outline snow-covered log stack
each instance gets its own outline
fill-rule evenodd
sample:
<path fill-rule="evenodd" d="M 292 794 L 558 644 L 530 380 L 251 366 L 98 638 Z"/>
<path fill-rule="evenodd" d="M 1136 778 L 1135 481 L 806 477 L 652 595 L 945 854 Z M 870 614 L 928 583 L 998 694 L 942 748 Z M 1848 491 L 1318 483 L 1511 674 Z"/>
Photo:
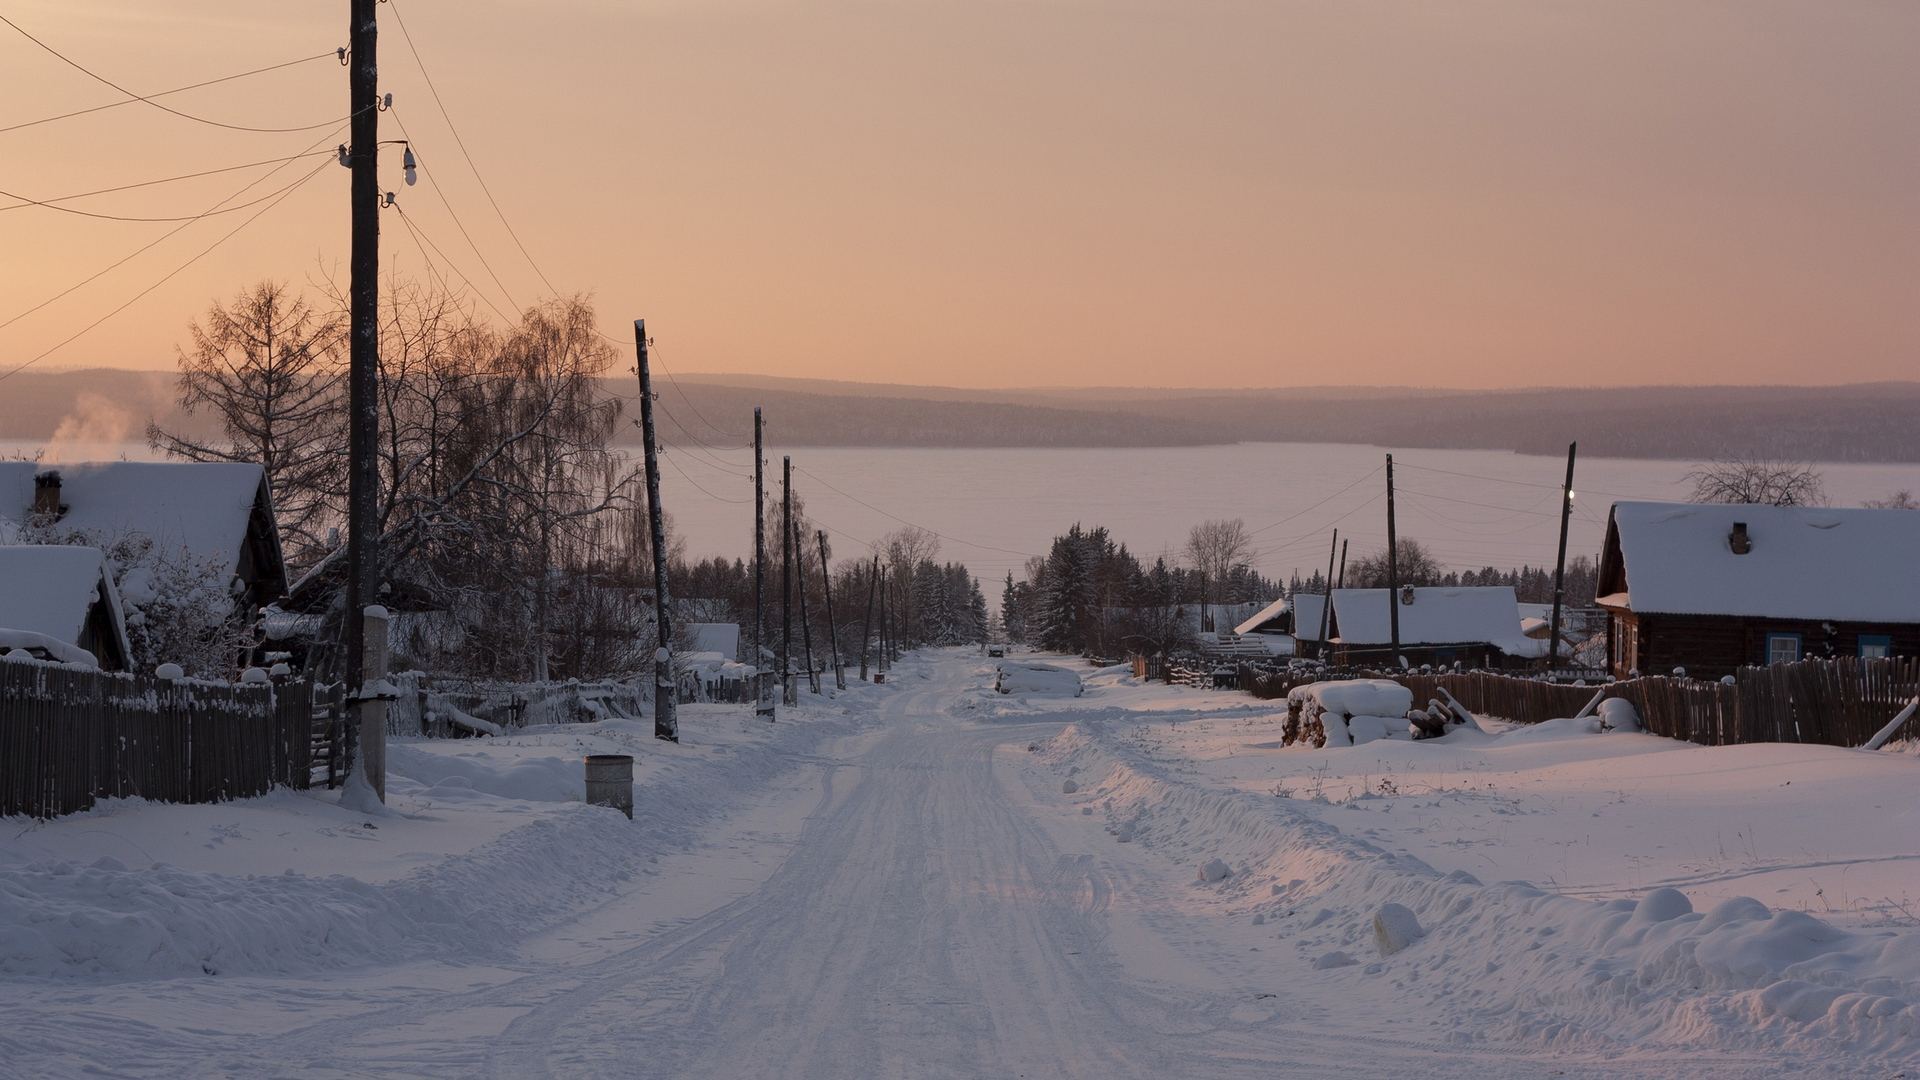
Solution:
<path fill-rule="evenodd" d="M 1283 735 L 1283 744 L 1307 742 L 1316 747 L 1353 745 L 1385 738 L 1407 738 L 1411 732 L 1407 717 L 1413 705 L 1412 691 L 1392 680 L 1368 679 L 1310 683 L 1289 691 L 1289 724 Z"/>

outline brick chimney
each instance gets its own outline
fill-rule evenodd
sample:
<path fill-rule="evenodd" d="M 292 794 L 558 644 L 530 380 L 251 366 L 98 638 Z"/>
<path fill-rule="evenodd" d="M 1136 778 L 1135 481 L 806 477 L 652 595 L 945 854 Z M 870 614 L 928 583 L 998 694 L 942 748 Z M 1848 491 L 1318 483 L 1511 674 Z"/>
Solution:
<path fill-rule="evenodd" d="M 1752 544 L 1748 529 L 1747 522 L 1734 522 L 1729 537 L 1729 542 L 1732 552 L 1737 555 L 1745 555 L 1751 550 Z"/>
<path fill-rule="evenodd" d="M 34 516 L 49 520 L 57 520 L 65 511 L 60 498 L 62 489 L 61 474 L 56 470 L 50 470 L 36 474 L 34 497 L 32 512 Z"/>

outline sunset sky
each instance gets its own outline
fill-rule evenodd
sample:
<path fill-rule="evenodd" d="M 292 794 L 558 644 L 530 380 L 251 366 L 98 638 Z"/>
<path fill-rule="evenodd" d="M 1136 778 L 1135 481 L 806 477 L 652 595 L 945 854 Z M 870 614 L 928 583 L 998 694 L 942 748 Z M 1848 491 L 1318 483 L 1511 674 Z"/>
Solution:
<path fill-rule="evenodd" d="M 1920 2 L 1403 3 L 1168 0 L 816 0 L 397 0 L 380 8 L 382 78 L 426 165 L 420 186 L 402 186 L 397 152 L 383 172 L 413 220 L 490 302 L 511 313 L 545 291 L 474 181 L 395 22 L 397 8 L 498 204 L 555 287 L 594 293 L 609 333 L 642 314 L 677 371 L 735 371 L 968 386 L 1402 384 L 1474 386 L 1664 382 L 1827 383 L 1915 377 L 1920 357 Z M 346 2 L 235 4 L 229 0 L 15 0 L 3 14 L 84 65 L 143 94 L 331 50 L 346 41 Z M 191 317 L 251 281 L 345 270 L 347 171 L 316 157 L 293 163 L 239 200 L 266 195 L 325 163 L 314 178 L 225 244 L 41 364 L 167 367 Z M 0 134 L 0 190 L 40 199 L 335 146 L 345 135 L 222 131 L 136 104 Z M 98 220 L 27 206 L 0 211 L 0 323 L 176 227 Z M 209 217 L 47 308 L 0 328 L 0 369 L 15 367 L 128 300 L 254 213 Z M 285 128 L 345 116 L 346 72 L 331 57 L 163 101 L 228 123 Z M 0 24 L 0 128 L 118 97 Z M 199 213 L 266 167 L 71 202 L 99 214 L 173 216 Z M 395 212 L 385 212 L 382 256 L 402 274 L 420 274 L 423 258 Z M 436 181 L 500 282 L 495 283 L 434 191 Z"/>

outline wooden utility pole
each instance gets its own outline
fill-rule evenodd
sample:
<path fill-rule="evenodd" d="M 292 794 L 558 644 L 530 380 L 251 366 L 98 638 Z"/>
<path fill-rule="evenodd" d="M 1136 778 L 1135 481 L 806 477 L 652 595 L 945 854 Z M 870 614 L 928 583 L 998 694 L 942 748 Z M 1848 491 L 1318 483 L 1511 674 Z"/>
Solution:
<path fill-rule="evenodd" d="M 1550 671 L 1557 663 L 1564 592 L 1564 579 L 1567 543 L 1571 510 L 1574 496 L 1572 488 L 1577 442 L 1571 442 L 1569 446 L 1565 481 L 1563 487 L 1562 509 L 1552 608 L 1549 631 L 1549 647 L 1547 666 Z"/>
<path fill-rule="evenodd" d="M 880 601 L 879 664 L 881 672 L 891 668 L 890 619 L 887 582 L 891 572 L 882 570 L 879 579 Z"/>
<path fill-rule="evenodd" d="M 792 601 L 792 580 L 791 567 L 793 551 L 792 508 L 792 468 L 790 456 L 783 456 L 783 498 L 782 529 L 783 536 L 782 601 L 783 634 L 779 662 L 782 704 L 797 705 L 797 694 L 792 679 L 791 665 L 793 624 L 791 611 Z"/>
<path fill-rule="evenodd" d="M 1339 543 L 1338 532 L 1335 528 L 1330 542 L 1329 559 L 1318 636 L 1323 657 L 1330 654 L 1330 644 L 1327 640 L 1330 623 L 1330 614 L 1332 606 L 1332 597 L 1335 553 Z"/>
<path fill-rule="evenodd" d="M 794 523 L 792 540 L 795 551 L 795 561 L 799 587 L 800 615 L 803 643 L 803 655 L 806 667 L 810 692 L 817 694 L 821 693 L 820 680 L 811 649 L 811 623 L 807 594 L 808 590 L 804 565 L 805 553 L 804 537 L 800 535 L 797 523 Z"/>
<path fill-rule="evenodd" d="M 1335 587 L 1344 588 L 1344 569 L 1346 564 L 1348 545 L 1348 541 L 1342 541 L 1341 544 L 1339 566 L 1338 581 Z"/>
<path fill-rule="evenodd" d="M 827 628 L 832 662 L 835 673 L 836 689 L 846 690 L 845 672 L 838 652 L 837 625 L 835 620 L 832 596 L 827 541 L 827 536 L 823 529 L 817 532 L 820 551 L 826 609 Z"/>
<path fill-rule="evenodd" d="M 350 138 L 349 156 L 351 201 L 348 516 L 348 562 L 343 619 L 345 654 L 341 669 L 349 699 L 355 701 L 356 724 L 348 728 L 356 752 L 372 735 L 355 729 L 379 724 L 384 741 L 385 706 L 360 704 L 370 673 L 366 610 L 377 603 L 380 577 L 377 551 L 379 314 L 378 303 L 380 194 L 378 172 L 377 0 L 351 0 L 349 44 Z M 384 777 L 368 773 L 368 780 L 383 799 Z M 371 755 L 355 752 L 356 767 L 372 765 Z M 376 629 L 387 625 L 381 618 L 372 624 Z M 384 656 L 386 642 L 379 642 L 376 647 Z"/>
<path fill-rule="evenodd" d="M 677 687 L 673 676 L 667 546 L 661 497 L 658 452 L 648 354 L 649 345 L 643 318 L 634 321 L 643 434 L 645 479 L 650 527 L 650 552 L 653 564 L 657 634 L 658 641 L 654 666 L 655 688 L 655 738 L 677 743 Z"/>
<path fill-rule="evenodd" d="M 860 678 L 864 682 L 869 680 L 869 655 L 879 562 L 878 553 L 873 556 L 872 569 L 868 572 L 866 613 L 864 621 L 860 655 Z"/>
<path fill-rule="evenodd" d="M 774 697 L 768 684 L 765 660 L 764 586 L 766 553 L 764 511 L 764 474 L 763 409 L 757 405 L 754 410 L 754 477 L 755 485 L 754 558 L 754 626 L 752 640 L 753 681 L 756 714 L 773 721 L 775 714 Z"/>
<path fill-rule="evenodd" d="M 1388 560 L 1391 654 L 1389 660 L 1389 667 L 1400 666 L 1400 641 L 1398 609 L 1400 605 L 1397 565 L 1397 537 L 1395 525 L 1395 510 L 1392 454 L 1386 454 L 1387 511 L 1387 548 Z"/>

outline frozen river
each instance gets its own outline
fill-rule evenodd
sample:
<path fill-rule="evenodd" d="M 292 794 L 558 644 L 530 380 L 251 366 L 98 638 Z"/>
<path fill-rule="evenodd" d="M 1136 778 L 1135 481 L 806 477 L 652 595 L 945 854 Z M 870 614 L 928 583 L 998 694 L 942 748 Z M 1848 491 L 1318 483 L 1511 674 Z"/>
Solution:
<path fill-rule="evenodd" d="M 835 536 L 836 557 L 850 557 L 906 520 L 944 534 L 942 558 L 963 561 L 990 587 L 1074 522 L 1105 525 L 1137 554 L 1177 553 L 1191 524 L 1210 518 L 1242 518 L 1255 533 L 1258 568 L 1276 577 L 1325 565 L 1329 530 L 1337 525 L 1357 556 L 1385 545 L 1384 448 L 1345 444 L 1269 443 L 1203 447 L 1065 449 L 795 448 L 796 488 L 812 517 Z M 1495 451 L 1395 450 L 1399 532 L 1426 545 L 1450 568 L 1553 564 L 1557 536 L 1557 494 L 1565 459 Z M 690 555 L 746 556 L 752 539 L 751 451 L 669 447 L 663 472 L 664 500 Z M 1681 498 L 1689 462 L 1585 457 L 1579 461 L 1569 555 L 1598 555 L 1609 501 L 1622 498 Z M 1903 488 L 1920 492 L 1920 466 L 1909 464 L 1830 464 L 1821 466 L 1831 503 L 1849 507 Z M 777 498 L 782 448 L 769 445 L 768 498 Z M 31 444 L 0 441 L 0 454 L 31 452 Z M 128 458 L 152 456 L 142 443 L 119 447 Z"/>
<path fill-rule="evenodd" d="M 946 535 L 942 557 L 963 561 L 986 582 L 1002 579 L 1074 522 L 1105 525 L 1136 553 L 1178 552 L 1191 525 L 1209 518 L 1242 518 L 1255 532 L 1258 568 L 1276 577 L 1325 565 L 1330 528 L 1351 539 L 1354 557 L 1385 545 L 1385 449 L 1357 445 L 1301 443 L 1168 448 L 1056 449 L 931 449 L 803 448 L 793 451 L 797 488 L 810 514 L 838 539 L 837 555 L 850 555 L 907 520 Z M 1557 539 L 1557 501 L 1565 460 L 1492 451 L 1395 450 L 1398 533 L 1421 541 L 1452 569 L 1553 564 Z M 721 453 L 695 448 L 668 451 L 676 466 L 663 468 L 664 498 L 691 551 L 745 555 L 752 539 L 751 452 Z M 1569 554 L 1599 554 L 1610 500 L 1684 498 L 1687 462 L 1589 458 L 1578 461 Z M 1833 505 L 1852 506 L 1902 488 L 1920 491 L 1920 466 L 1908 464 L 1834 464 L 1821 467 Z M 770 497 L 776 495 L 781 451 L 775 448 L 768 469 Z"/>

